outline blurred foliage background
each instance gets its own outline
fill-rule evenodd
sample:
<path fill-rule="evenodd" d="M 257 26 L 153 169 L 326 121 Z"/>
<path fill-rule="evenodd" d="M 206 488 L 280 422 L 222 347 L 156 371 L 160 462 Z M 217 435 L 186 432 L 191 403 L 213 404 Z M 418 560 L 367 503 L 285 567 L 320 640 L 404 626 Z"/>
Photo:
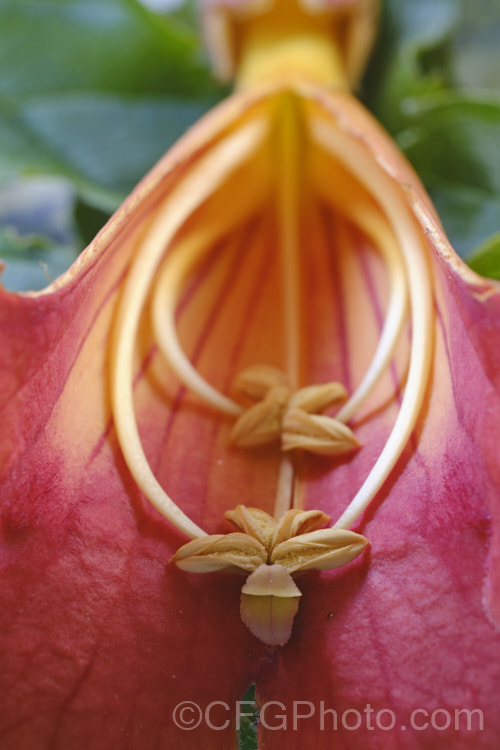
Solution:
<path fill-rule="evenodd" d="M 194 2 L 169 2 L 176 6 L 165 11 L 165 0 L 13 0 L 0 0 L 0 256 L 7 264 L 1 280 L 10 289 L 40 289 L 68 267 L 136 183 L 173 142 L 210 107 L 228 93 L 211 77 L 197 26 Z M 383 16 L 378 44 L 359 96 L 391 133 L 419 173 L 436 204 L 448 234 L 457 251 L 480 272 L 500 279 L 500 0 L 383 0 Z"/>

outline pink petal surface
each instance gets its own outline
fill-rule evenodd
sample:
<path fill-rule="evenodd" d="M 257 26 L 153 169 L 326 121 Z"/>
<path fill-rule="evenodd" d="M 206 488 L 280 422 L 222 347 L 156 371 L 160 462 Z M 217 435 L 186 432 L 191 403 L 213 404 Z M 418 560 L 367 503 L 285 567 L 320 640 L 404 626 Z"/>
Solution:
<path fill-rule="evenodd" d="M 65 279 L 41 296 L 0 296 L 2 427 L 0 438 L 1 517 L 2 521 L 0 640 L 2 653 L 0 747 L 8 750 L 234 747 L 234 720 L 220 732 L 202 721 L 196 730 L 177 729 L 171 712 L 179 701 L 194 701 L 204 708 L 216 700 L 227 702 L 209 715 L 218 727 L 234 717 L 234 705 L 252 679 L 257 680 L 260 700 L 280 700 L 287 706 L 288 730 L 262 729 L 262 747 L 304 747 L 304 737 L 319 748 L 435 748 L 495 750 L 500 734 L 497 705 L 500 694 L 499 469 L 498 457 L 500 356 L 493 343 L 500 333 L 499 288 L 467 272 L 450 253 L 415 177 L 362 110 L 340 94 L 322 101 L 342 128 L 357 135 L 383 167 L 388 163 L 427 232 L 436 283 L 436 343 L 431 388 L 415 436 L 358 529 L 371 540 L 371 555 L 336 573 L 309 574 L 301 578 L 302 600 L 290 642 L 282 649 L 267 649 L 242 626 L 238 612 L 241 581 L 231 576 L 188 576 L 167 563 L 183 539 L 164 522 L 137 490 L 120 455 L 111 421 L 107 385 L 108 342 L 115 303 L 136 241 L 140 238 L 160 197 L 166 195 L 188 164 L 254 103 L 252 97 L 236 96 L 187 136 L 146 179 Z M 160 480 L 183 509 L 209 532 L 221 531 L 222 510 L 243 502 L 270 510 L 276 469 L 275 456 L 243 457 L 225 448 L 229 425 L 186 393 L 162 364 L 147 340 L 136 382 L 136 397 L 145 446 Z M 182 302 L 178 325 L 189 353 L 203 372 L 224 389 L 234 374 L 252 362 L 258 345 L 265 360 L 278 365 L 281 354 L 275 347 L 280 316 L 270 326 L 275 270 L 268 261 L 262 226 L 247 227 L 239 252 L 231 242 L 220 250 L 222 261 L 203 268 Z M 326 217 L 324 240 L 315 243 L 306 281 L 313 290 L 309 326 L 311 378 L 355 380 L 365 363 L 358 332 L 375 341 L 381 322 L 385 284 L 378 261 L 355 234 L 353 255 L 327 253 L 335 217 Z M 339 515 L 374 462 L 393 422 L 398 401 L 383 402 L 400 378 L 399 359 L 373 398 L 358 433 L 367 446 L 349 461 L 308 460 L 303 467 L 307 505 Z M 325 708 L 394 710 L 398 728 L 322 731 L 317 718 L 321 700 Z M 485 716 L 483 732 L 418 730 L 406 725 L 412 710 L 480 709 Z M 316 715 L 292 725 L 294 700 L 312 702 Z M 251 309 L 254 317 L 248 338 L 242 336 Z"/>

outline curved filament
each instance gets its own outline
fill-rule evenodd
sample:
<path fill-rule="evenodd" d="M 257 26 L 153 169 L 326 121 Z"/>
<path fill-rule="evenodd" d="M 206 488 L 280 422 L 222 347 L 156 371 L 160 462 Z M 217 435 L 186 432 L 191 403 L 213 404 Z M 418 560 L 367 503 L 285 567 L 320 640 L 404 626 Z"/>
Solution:
<path fill-rule="evenodd" d="M 423 400 L 427 384 L 432 348 L 432 301 L 430 277 L 425 254 L 422 249 L 423 240 L 405 203 L 390 179 L 385 175 L 375 161 L 366 159 L 366 153 L 357 142 L 321 118 L 311 118 L 311 135 L 318 146 L 332 155 L 349 170 L 379 203 L 393 229 L 404 261 L 408 282 L 411 314 L 412 336 L 410 362 L 407 382 L 399 413 L 389 437 L 379 457 L 361 488 L 336 523 L 336 527 L 347 528 L 354 522 L 368 505 L 382 485 L 399 458 L 414 428 Z"/>
<path fill-rule="evenodd" d="M 134 407 L 133 390 L 133 363 L 135 346 L 140 318 L 157 269 L 165 252 L 175 235 L 191 214 L 223 184 L 227 177 L 251 157 L 262 142 L 266 128 L 265 120 L 254 119 L 223 139 L 204 156 L 200 158 L 159 209 L 135 258 L 130 269 L 116 319 L 111 355 L 111 379 L 112 407 L 119 443 L 130 470 L 137 484 L 155 507 L 179 530 L 192 539 L 206 534 L 183 513 L 162 488 L 154 475 L 144 452 L 138 430 Z"/>
<path fill-rule="evenodd" d="M 347 423 L 369 396 L 388 367 L 393 355 L 406 318 L 407 302 L 407 284 L 405 266 L 396 240 L 387 221 L 370 201 L 357 193 L 355 198 L 346 201 L 346 184 L 341 186 L 329 179 L 332 172 L 329 159 L 318 160 L 323 173 L 314 175 L 316 192 L 321 198 L 339 210 L 366 235 L 374 241 L 386 263 L 391 291 L 386 318 L 374 356 L 360 384 L 334 417 L 340 421 Z M 200 233 L 187 239 L 166 260 L 156 289 L 153 306 L 153 321 L 156 339 L 160 349 L 181 381 L 211 406 L 228 415 L 237 416 L 243 411 L 240 405 L 220 392 L 206 381 L 191 364 L 180 346 L 175 325 L 175 309 L 182 284 L 214 240 L 216 234 L 205 228 L 206 236 Z M 298 200 L 293 187 L 298 181 L 293 168 L 295 146 L 293 133 L 288 133 L 288 140 L 283 138 L 282 149 L 289 157 L 283 156 L 278 189 L 278 211 L 280 235 L 280 252 L 282 261 L 284 284 L 287 366 L 289 382 L 297 387 L 299 376 L 299 283 L 298 230 L 296 217 L 299 212 Z M 284 117 L 284 133 L 291 128 Z M 239 216 L 237 203 L 231 215 Z M 283 498 L 278 504 L 279 510 L 283 505 Z"/>
<path fill-rule="evenodd" d="M 215 228 L 190 235 L 180 242 L 164 263 L 154 291 L 151 310 L 154 333 L 159 350 L 182 383 L 215 409 L 232 416 L 239 416 L 243 410 L 239 404 L 220 392 L 203 378 L 191 363 L 182 348 L 178 339 L 175 320 L 176 308 L 183 283 L 199 262 L 203 259 L 217 237 Z"/>

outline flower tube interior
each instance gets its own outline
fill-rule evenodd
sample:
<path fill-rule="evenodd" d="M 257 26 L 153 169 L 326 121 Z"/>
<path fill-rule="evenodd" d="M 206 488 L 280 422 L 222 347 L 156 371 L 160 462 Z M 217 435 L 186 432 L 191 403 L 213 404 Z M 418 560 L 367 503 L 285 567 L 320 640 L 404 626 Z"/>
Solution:
<path fill-rule="evenodd" d="M 148 498 L 173 525 L 192 538 L 205 533 L 184 515 L 155 479 L 142 447 L 134 413 L 132 386 L 134 346 L 140 317 L 150 302 L 154 337 L 161 353 L 181 382 L 211 408 L 231 419 L 245 420 L 245 429 L 258 430 L 246 440 L 250 446 L 285 439 L 299 449 L 282 455 L 276 480 L 274 515 L 279 520 L 291 507 L 303 508 L 303 491 L 300 468 L 304 451 L 336 455 L 340 425 L 354 419 L 388 368 L 408 319 L 408 299 L 411 325 L 411 349 L 408 377 L 399 413 L 385 447 L 360 488 L 335 525 L 349 528 L 375 496 L 397 461 L 415 425 L 426 388 L 431 350 L 431 284 L 421 235 L 400 194 L 377 163 L 317 105 L 286 88 L 268 99 L 262 117 L 242 124 L 203 158 L 188 174 L 158 212 L 132 266 L 117 322 L 113 358 L 113 400 L 115 417 L 123 452 L 135 479 Z M 177 332 L 176 312 L 183 289 L 203 262 L 217 251 L 217 244 L 232 234 L 245 233 L 252 218 L 269 223 L 276 239 L 274 252 L 281 282 L 275 298 L 282 326 L 282 373 L 264 376 L 254 408 L 245 400 L 210 383 L 185 354 Z M 334 213 L 364 236 L 378 253 L 386 270 L 389 292 L 383 328 L 366 371 L 342 406 L 336 403 L 331 417 L 317 412 L 334 408 L 322 397 L 304 401 L 299 390 L 325 388 L 322 384 L 305 382 L 307 369 L 303 319 L 308 301 L 301 281 L 308 263 L 309 221 L 323 209 Z M 348 429 L 346 451 L 358 445 Z M 267 367 L 267 362 L 256 360 L 253 365 Z M 224 209 L 230 200 L 231 210 Z"/>

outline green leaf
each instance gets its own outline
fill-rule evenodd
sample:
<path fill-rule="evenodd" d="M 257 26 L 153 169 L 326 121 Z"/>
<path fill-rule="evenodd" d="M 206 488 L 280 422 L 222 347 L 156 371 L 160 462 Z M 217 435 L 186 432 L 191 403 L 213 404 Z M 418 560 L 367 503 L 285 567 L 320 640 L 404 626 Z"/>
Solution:
<path fill-rule="evenodd" d="M 11 289 L 38 289 L 49 283 L 41 263 L 46 264 L 50 278 L 57 277 L 71 262 L 91 236 L 155 162 L 221 94 L 212 79 L 202 54 L 200 41 L 186 11 L 164 16 L 150 12 L 135 0 L 0 0 L 0 184 L 10 184 L 20 175 L 63 175 L 76 190 L 78 234 L 74 232 L 62 242 L 49 234 L 44 248 L 23 239 L 26 221 L 41 236 L 45 231 L 45 221 L 36 207 L 39 225 L 29 219 L 35 209 L 26 192 L 25 218 L 16 206 L 14 215 L 0 211 L 0 221 L 19 228 L 18 239 L 13 239 L 12 228 L 5 230 L 1 252 L 9 262 L 1 281 Z M 75 196 L 74 190 L 65 209 L 69 216 Z M 20 281 L 23 272 L 27 273 L 25 282 Z"/>
<path fill-rule="evenodd" d="M 245 693 L 241 701 L 240 714 L 240 728 L 237 734 L 238 750 L 257 750 L 258 744 L 257 732 L 258 716 L 258 708 L 255 696 L 255 685 L 251 685 Z"/>
<path fill-rule="evenodd" d="M 407 128 L 398 134 L 397 141 L 423 180 L 436 206 L 453 246 L 462 257 L 467 257 L 477 245 L 500 228 L 500 97 L 469 98 L 461 94 L 442 92 L 433 96 L 423 96 L 406 99 L 403 103 L 408 122 Z"/>
<path fill-rule="evenodd" d="M 200 117 L 209 105 L 205 102 L 182 100 L 123 96 L 98 92 L 71 92 L 27 97 L 18 103 L 0 101 L 4 116 L 0 121 L 0 180 L 15 177 L 18 173 L 31 174 L 35 173 L 60 174 L 69 178 L 88 202 L 111 212 L 171 144 L 180 137 L 190 124 Z"/>
<path fill-rule="evenodd" d="M 500 280 L 500 232 L 490 237 L 476 249 L 475 253 L 467 260 L 472 269 L 481 275 Z"/>
<path fill-rule="evenodd" d="M 207 94 L 213 90 L 213 83 L 201 59 L 199 39 L 194 31 L 170 17 L 152 13 L 135 0 L 0 0 L 0 66 L 2 70 L 0 92 L 14 97 L 69 90 L 96 90 L 145 95 L 170 93 L 185 96 Z"/>
<path fill-rule="evenodd" d="M 406 118 L 402 103 L 406 97 L 438 91 L 449 85 L 449 68 L 447 56 L 448 45 L 460 17 L 461 3 L 457 0 L 387 0 L 382 4 L 383 11 L 380 30 L 374 56 L 370 64 L 364 84 L 365 100 L 377 117 L 391 133 L 395 134 L 405 126 Z"/>
<path fill-rule="evenodd" d="M 451 61 L 453 79 L 458 86 L 467 87 L 479 87 L 500 92 L 500 56 L 498 52 L 498 41 L 500 37 L 500 0 L 474 0 L 474 2 L 463 2 L 460 23 L 452 41 Z"/>
<path fill-rule="evenodd" d="M 19 235 L 16 230 L 9 227 L 0 228 L 0 258 L 8 261 L 1 275 L 1 284 L 12 291 L 31 290 L 38 290 L 45 287 L 63 273 L 77 257 L 73 247 L 57 243 L 45 236 L 36 234 L 24 235 Z"/>
<path fill-rule="evenodd" d="M 82 243 L 82 247 L 87 246 L 94 238 L 110 217 L 108 213 L 87 203 L 81 199 L 77 199 L 74 205 L 74 210 L 73 215 L 77 231 Z"/>
<path fill-rule="evenodd" d="M 388 0 L 384 4 L 383 22 L 377 51 L 365 83 L 366 97 L 371 108 L 397 141 L 415 168 L 434 202 L 452 244 L 459 254 L 466 258 L 475 246 L 500 228 L 500 100 L 494 92 L 480 96 L 476 93 L 454 90 L 454 84 L 491 85 L 494 80 L 498 90 L 500 78 L 500 59 L 498 55 L 498 33 L 500 29 L 500 0 L 479 0 L 475 4 L 454 0 Z"/>
<path fill-rule="evenodd" d="M 150 12 L 134 0 L 0 0 L 0 181 L 22 174 L 39 173 L 60 174 L 70 178 L 87 201 L 106 210 L 112 210 L 156 160 L 215 99 L 219 93 L 201 56 L 199 39 L 195 32 L 179 20 Z"/>

